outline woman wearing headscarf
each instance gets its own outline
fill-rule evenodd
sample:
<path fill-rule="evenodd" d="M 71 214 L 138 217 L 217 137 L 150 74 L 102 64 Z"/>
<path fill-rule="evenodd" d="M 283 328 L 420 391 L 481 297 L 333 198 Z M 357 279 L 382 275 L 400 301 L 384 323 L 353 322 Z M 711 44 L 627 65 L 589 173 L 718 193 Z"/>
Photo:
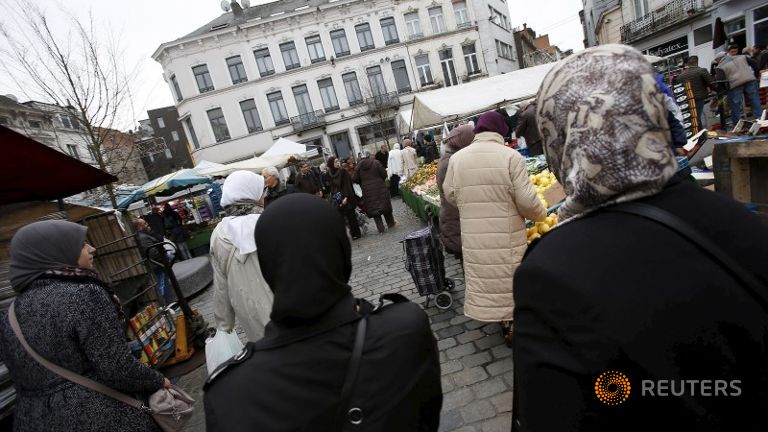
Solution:
<path fill-rule="evenodd" d="M 418 170 L 417 154 L 416 150 L 413 146 L 413 142 L 409 139 L 405 139 L 403 142 L 404 147 L 401 153 L 403 163 L 402 167 L 404 180 L 409 178 Z"/>
<path fill-rule="evenodd" d="M 215 325 L 219 329 L 230 333 L 234 327 L 236 318 L 250 341 L 260 340 L 264 333 L 264 327 L 269 320 L 273 296 L 263 277 L 256 251 L 255 229 L 263 208 L 260 203 L 264 187 L 264 178 L 260 175 L 247 171 L 235 171 L 227 177 L 224 183 L 221 202 L 226 215 L 213 231 L 210 243 L 211 260 L 214 273 L 214 292 L 213 296 Z"/>
<path fill-rule="evenodd" d="M 404 175 L 403 172 L 403 163 L 402 152 L 400 149 L 400 144 L 394 144 L 393 148 L 388 155 L 387 172 L 390 184 L 390 194 L 392 197 L 399 195 L 399 184 Z"/>
<path fill-rule="evenodd" d="M 257 342 L 247 344 L 244 352 L 226 364 L 209 378 L 204 390 L 207 431 L 338 431 L 343 429 L 336 422 L 338 412 L 343 414 L 340 419 L 346 422 L 347 406 L 354 406 L 362 409 L 362 424 L 355 429 L 369 431 L 437 431 L 442 400 L 439 364 L 435 340 L 424 312 L 418 305 L 409 302 L 393 304 L 373 312 L 371 303 L 353 298 L 348 283 L 352 269 L 351 246 L 341 216 L 320 198 L 302 194 L 283 197 L 264 212 L 256 229 L 257 251 L 265 279 L 274 292 L 274 305 L 264 338 Z M 340 406 L 340 398 L 350 362 L 358 321 L 367 313 L 367 323 L 358 375 L 352 387 L 349 405 Z M 306 220 L 315 221 L 325 229 L 319 230 Z"/>
<path fill-rule="evenodd" d="M 546 217 L 546 210 L 542 205 L 528 176 L 524 158 L 517 151 L 505 146 L 503 137 L 509 132 L 506 121 L 501 114 L 494 111 L 481 114 L 476 127 L 474 139 L 471 144 L 451 157 L 442 187 L 446 201 L 459 209 L 462 251 L 466 284 L 464 315 L 480 322 L 500 322 L 507 344 L 511 344 L 510 322 L 513 316 L 513 275 L 527 248 L 525 218 L 537 221 Z"/>
<path fill-rule="evenodd" d="M 560 224 L 531 247 L 515 276 L 514 356 L 515 372 L 515 430 L 589 431 L 614 429 L 620 424 L 635 430 L 746 430 L 766 423 L 765 407 L 768 403 L 768 314 L 726 266 L 663 224 L 637 215 L 619 212 L 621 203 L 641 203 L 674 216 L 724 250 L 765 286 L 768 282 L 768 229 L 737 202 L 673 177 L 678 166 L 671 149 L 664 98 L 654 80 L 654 69 L 636 49 L 624 45 L 606 45 L 579 52 L 555 66 L 546 76 L 539 91 L 538 121 L 548 162 L 568 196 L 559 211 Z"/>
<path fill-rule="evenodd" d="M 440 194 L 440 206 L 439 223 L 441 239 L 446 251 L 460 258 L 462 253 L 461 248 L 461 228 L 458 208 L 446 200 L 443 188 L 443 184 L 451 157 L 460 150 L 468 146 L 473 140 L 475 135 L 472 126 L 466 124 L 455 128 L 450 132 L 445 142 L 445 150 L 442 155 L 438 166 L 437 175 L 437 183 Z"/>
<path fill-rule="evenodd" d="M 331 156 L 328 160 L 328 167 L 330 178 L 330 190 L 332 202 L 335 204 L 338 210 L 346 219 L 353 239 L 359 239 L 361 234 L 355 209 L 358 204 L 358 198 L 354 191 L 352 183 L 352 178 L 347 171 L 342 166 L 340 160 Z"/>
<path fill-rule="evenodd" d="M 70 222 L 57 220 L 32 223 L 20 229 L 11 240 L 9 274 L 11 285 L 18 294 L 13 305 L 22 334 L 33 350 L 49 361 L 121 392 L 146 396 L 170 384 L 160 373 L 143 365 L 132 355 L 126 342 L 123 323 L 125 318 L 118 299 L 96 275 L 93 264 L 94 248 L 86 243 L 87 227 Z M 159 429 L 150 415 L 124 403 L 74 383 L 52 372 L 37 362 L 23 347 L 10 326 L 8 313 L 4 312 L 0 318 L 0 358 L 8 368 L 16 390 L 16 404 L 14 410 L 14 432 L 63 431 L 155 431 Z"/>

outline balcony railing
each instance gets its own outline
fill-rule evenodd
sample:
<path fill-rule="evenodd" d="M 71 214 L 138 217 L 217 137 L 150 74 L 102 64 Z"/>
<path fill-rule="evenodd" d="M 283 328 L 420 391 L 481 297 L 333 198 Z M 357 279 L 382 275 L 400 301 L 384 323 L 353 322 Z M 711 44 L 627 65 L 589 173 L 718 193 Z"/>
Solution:
<path fill-rule="evenodd" d="M 318 127 L 326 124 L 325 113 L 321 110 L 315 111 L 299 115 L 300 116 L 291 117 L 290 121 L 292 126 L 293 126 L 294 132 L 300 132 Z"/>
<path fill-rule="evenodd" d="M 397 92 L 391 92 L 373 96 L 366 99 L 369 111 L 374 111 L 379 110 L 399 107 L 400 103 Z"/>
<path fill-rule="evenodd" d="M 644 37 L 649 36 L 666 28 L 691 18 L 705 12 L 705 0 L 673 0 L 660 8 L 622 26 L 621 29 L 621 41 L 624 43 L 629 43 Z"/>

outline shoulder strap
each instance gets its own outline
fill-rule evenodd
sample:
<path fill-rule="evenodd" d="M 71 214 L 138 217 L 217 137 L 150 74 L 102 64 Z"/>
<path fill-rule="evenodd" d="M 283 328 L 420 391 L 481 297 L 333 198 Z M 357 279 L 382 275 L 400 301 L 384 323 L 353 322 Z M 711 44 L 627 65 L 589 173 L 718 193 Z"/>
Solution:
<path fill-rule="evenodd" d="M 333 430 L 340 431 L 344 431 L 344 426 L 348 421 L 358 425 L 362 420 L 362 411 L 358 408 L 349 406 L 353 388 L 359 372 L 364 343 L 365 336 L 367 328 L 367 313 L 358 322 L 353 350 L 342 391 L 335 422 L 336 426 Z"/>
<path fill-rule="evenodd" d="M 21 330 L 15 314 L 15 301 L 9 306 L 8 316 L 12 330 L 25 350 L 40 364 L 52 372 L 70 381 L 112 398 L 146 412 L 151 412 L 143 402 L 116 391 L 104 385 L 55 364 L 44 358 L 35 351 L 26 341 Z"/>
<path fill-rule="evenodd" d="M 673 214 L 658 207 L 642 203 L 628 202 L 607 208 L 604 210 L 631 214 L 652 220 L 667 227 L 698 247 L 729 272 L 738 280 L 751 296 L 764 310 L 768 311 L 768 300 L 765 296 L 766 286 L 758 280 L 756 276 L 745 268 L 737 261 L 730 256 L 712 241 L 685 221 Z"/>

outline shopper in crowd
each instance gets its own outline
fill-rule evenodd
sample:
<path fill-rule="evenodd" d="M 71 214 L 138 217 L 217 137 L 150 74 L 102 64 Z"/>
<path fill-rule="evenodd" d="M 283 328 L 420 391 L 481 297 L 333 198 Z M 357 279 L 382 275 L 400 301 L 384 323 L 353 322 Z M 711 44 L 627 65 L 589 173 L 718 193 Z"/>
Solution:
<path fill-rule="evenodd" d="M 315 195 L 322 196 L 322 184 L 310 167 L 309 162 L 301 162 L 299 165 L 299 170 L 296 177 L 294 185 L 295 191 Z"/>
<path fill-rule="evenodd" d="M 523 108 L 519 118 L 518 126 L 515 131 L 516 136 L 524 138 L 528 151 L 528 156 L 535 156 L 543 154 L 543 151 L 541 139 L 536 121 L 535 114 L 537 103 L 535 100 L 529 103 Z"/>
<path fill-rule="evenodd" d="M 402 152 L 400 149 L 400 144 L 394 144 L 393 149 L 389 152 L 388 157 L 387 172 L 389 180 L 390 194 L 393 197 L 399 195 L 399 184 L 404 175 L 403 172 L 403 163 Z"/>
<path fill-rule="evenodd" d="M 246 346 L 246 351 L 210 377 L 205 387 L 205 410 L 208 431 L 338 431 L 352 429 L 371 431 L 438 431 L 442 398 L 439 361 L 435 341 L 426 314 L 418 305 L 408 302 L 389 305 L 373 312 L 371 303 L 353 298 L 348 283 L 352 269 L 350 243 L 341 217 L 324 200 L 303 194 L 295 194 L 279 201 L 264 212 L 256 228 L 257 251 L 265 279 L 274 292 L 274 305 L 264 339 Z M 347 377 L 359 320 L 365 315 L 367 321 L 357 375 L 347 403 L 341 401 L 342 388 Z M 360 408 L 362 423 L 356 426 L 349 424 L 349 407 Z M 325 228 L 319 231 L 306 220 L 316 221 Z"/>
<path fill-rule="evenodd" d="M 413 142 L 409 139 L 405 139 L 403 142 L 404 147 L 401 153 L 403 164 L 403 175 L 402 179 L 407 179 L 411 177 L 416 171 L 418 169 L 417 154 L 416 150 L 413 146 Z"/>
<path fill-rule="evenodd" d="M 707 70 L 698 66 L 698 56 L 690 56 L 686 62 L 686 69 L 679 75 L 675 79 L 677 83 L 684 84 L 689 83 L 694 97 L 697 119 L 700 129 L 704 127 L 702 121 L 702 114 L 705 108 L 706 99 L 714 89 L 712 77 Z"/>
<path fill-rule="evenodd" d="M 768 68 L 768 50 L 765 45 L 761 44 L 756 44 L 754 47 L 753 56 L 756 60 L 758 64 L 758 70 L 762 71 Z"/>
<path fill-rule="evenodd" d="M 151 206 L 151 213 L 141 216 L 147 222 L 149 226 L 153 236 L 157 237 L 162 239 L 165 235 L 165 231 L 163 217 L 158 206 Z"/>
<path fill-rule="evenodd" d="M 764 286 L 768 285 L 768 269 L 763 262 L 768 254 L 768 229 L 740 203 L 673 177 L 678 167 L 670 148 L 663 97 L 653 81 L 654 69 L 636 49 L 621 45 L 606 45 L 585 50 L 564 60 L 547 74 L 540 88 L 537 115 L 549 165 L 568 195 L 559 212 L 560 224 L 532 247 L 515 275 L 514 360 L 514 430 L 592 431 L 613 429 L 617 424 L 630 425 L 633 430 L 656 430 L 662 418 L 665 430 L 730 430 L 736 425 L 763 424 L 765 416 L 768 354 L 768 313 L 735 276 L 737 272 L 664 224 L 636 215 L 614 211 L 619 203 L 642 203 L 670 215 L 719 247 Z M 721 379 L 729 386 L 727 396 L 706 388 Z M 608 370 L 624 374 L 599 381 Z M 683 390 L 683 380 L 697 380 Z"/>
<path fill-rule="evenodd" d="M 467 147 L 455 153 L 450 159 L 443 185 L 445 199 L 459 209 L 462 247 L 466 285 L 464 313 L 467 317 L 484 322 L 500 322 L 507 344 L 511 343 L 511 323 L 513 312 L 513 275 L 522 258 L 527 246 L 525 218 L 537 221 L 546 218 L 546 210 L 542 205 L 528 176 L 524 157 L 517 151 L 505 146 L 503 138 L 509 131 L 504 118 L 498 112 L 486 112 L 479 118 L 472 143 Z"/>
<path fill-rule="evenodd" d="M 740 54 L 738 45 L 730 45 L 728 51 L 728 55 L 719 62 L 716 69 L 720 71 L 728 83 L 728 100 L 731 113 L 731 120 L 734 125 L 741 119 L 743 98 L 748 98 L 751 108 L 753 118 L 759 119 L 762 113 L 762 107 L 760 101 L 758 90 L 757 72 L 757 63 L 752 59 Z"/>
<path fill-rule="evenodd" d="M 392 213 L 393 211 L 389 192 L 386 185 L 385 181 L 387 177 L 387 173 L 385 169 L 376 159 L 372 158 L 369 151 L 364 151 L 362 159 L 353 178 L 354 182 L 360 184 L 365 203 L 365 212 L 368 217 L 374 219 L 378 231 L 381 235 L 385 232 L 385 228 L 382 216 L 384 217 L 388 228 L 393 228 L 396 224 Z"/>
<path fill-rule="evenodd" d="M 93 262 L 94 248 L 86 243 L 87 227 L 66 221 L 53 220 L 33 223 L 20 229 L 11 240 L 9 278 L 16 295 L 13 306 L 21 332 L 32 349 L 51 362 L 121 392 L 145 397 L 171 383 L 160 373 L 143 365 L 129 350 L 124 331 L 125 317 L 119 300 L 96 275 Z M 0 315 L 0 358 L 8 368 L 16 390 L 13 430 L 17 432 L 60 431 L 116 431 L 121 432 L 160 431 L 150 415 L 138 409 L 65 379 L 42 366 L 24 348 L 10 326 L 8 311 Z"/>
<path fill-rule="evenodd" d="M 473 141 L 475 134 L 471 125 L 463 125 L 453 129 L 449 134 L 445 141 L 446 147 L 444 152 L 441 157 L 436 175 L 438 188 L 440 192 L 440 211 L 439 218 L 440 222 L 439 227 L 442 242 L 447 252 L 452 254 L 458 258 L 462 257 L 461 227 L 460 222 L 459 210 L 455 205 L 450 203 L 445 197 L 443 185 L 451 157 L 460 150 L 466 147 Z"/>
<path fill-rule="evenodd" d="M 156 280 L 158 293 L 163 299 L 166 304 L 171 303 L 175 297 L 171 290 L 163 264 L 169 259 L 165 248 L 156 245 L 164 242 L 164 238 L 156 236 L 151 230 L 148 223 L 141 218 L 137 218 L 133 223 L 138 235 L 140 251 L 143 258 L 150 260 L 149 265 L 155 276 Z"/>
<path fill-rule="evenodd" d="M 340 160 L 334 157 L 328 159 L 330 179 L 330 188 L 331 200 L 338 210 L 346 219 L 353 239 L 360 239 L 361 233 L 356 214 L 356 208 L 358 204 L 358 198 L 355 193 L 352 183 L 352 178 L 344 168 L 342 168 Z"/>
<path fill-rule="evenodd" d="M 388 166 L 389 152 L 389 147 L 387 144 L 383 144 L 375 154 L 375 158 L 386 170 Z"/>
<path fill-rule="evenodd" d="M 183 222 L 181 217 L 176 210 L 172 208 L 170 204 L 166 203 L 162 212 L 163 222 L 166 234 L 166 235 L 176 246 L 176 259 L 180 261 L 189 259 L 192 257 L 187 244 L 188 235 L 183 226 Z"/>
<path fill-rule="evenodd" d="M 435 160 L 439 159 L 439 152 L 436 144 L 434 138 L 430 135 L 424 135 L 424 163 L 430 163 Z"/>
<path fill-rule="evenodd" d="M 210 242 L 210 255 L 214 276 L 213 309 L 216 328 L 228 332 L 232 331 L 235 325 L 235 317 L 250 341 L 258 341 L 263 335 L 265 326 L 268 321 L 273 299 L 272 292 L 265 282 L 256 252 L 256 244 L 254 233 L 263 208 L 260 204 L 264 186 L 264 177 L 249 171 L 235 171 L 226 178 L 223 186 L 222 203 L 226 215 L 213 231 Z"/>
<path fill-rule="evenodd" d="M 355 160 L 352 156 L 351 156 L 346 159 L 346 160 L 344 164 L 342 164 L 344 169 L 346 170 L 350 177 L 350 178 L 354 176 L 356 169 L 357 164 Z"/>
<path fill-rule="evenodd" d="M 322 163 L 319 168 L 319 175 L 320 181 L 322 185 L 322 189 L 323 197 L 327 197 L 330 191 L 330 177 L 328 172 L 327 163 Z"/>
<path fill-rule="evenodd" d="M 274 167 L 267 167 L 262 170 L 262 177 L 264 178 L 265 186 L 264 194 L 262 198 L 264 203 L 265 208 L 280 197 L 293 192 L 293 185 L 285 185 L 282 181 L 278 170 Z"/>

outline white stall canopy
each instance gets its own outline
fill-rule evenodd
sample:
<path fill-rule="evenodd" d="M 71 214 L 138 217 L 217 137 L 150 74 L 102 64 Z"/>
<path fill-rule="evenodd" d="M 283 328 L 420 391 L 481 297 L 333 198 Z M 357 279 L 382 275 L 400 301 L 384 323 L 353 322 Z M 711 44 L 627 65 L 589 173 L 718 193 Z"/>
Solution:
<path fill-rule="evenodd" d="M 270 148 L 260 156 L 263 157 L 278 155 L 301 155 L 307 152 L 307 148 L 306 145 L 297 143 L 284 138 L 279 138 Z"/>

